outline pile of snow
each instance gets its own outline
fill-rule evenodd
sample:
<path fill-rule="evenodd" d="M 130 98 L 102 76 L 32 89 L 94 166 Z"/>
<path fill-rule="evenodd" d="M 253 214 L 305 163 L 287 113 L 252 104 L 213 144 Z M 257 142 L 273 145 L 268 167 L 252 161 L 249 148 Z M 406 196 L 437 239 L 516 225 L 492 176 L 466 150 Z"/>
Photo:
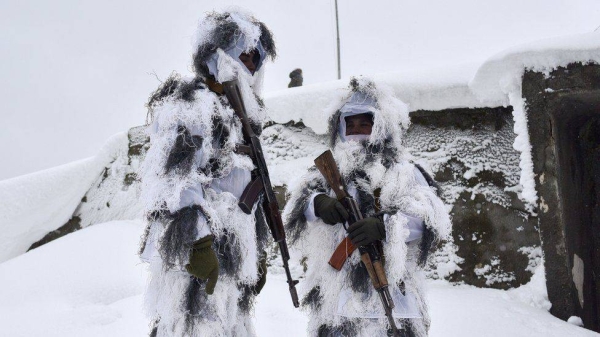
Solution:
<path fill-rule="evenodd" d="M 48 233 L 62 226 L 70 219 L 79 203 L 94 181 L 99 177 L 106 166 L 114 159 L 116 149 L 127 145 L 127 134 L 118 134 L 109 139 L 99 154 L 94 157 L 31 174 L 7 180 L 0 181 L 0 246 L 0 263 L 25 252 L 31 245 L 41 239 Z"/>
<path fill-rule="evenodd" d="M 468 86 L 477 68 L 473 64 L 465 66 L 424 71 L 408 71 L 369 75 L 376 83 L 384 83 L 391 87 L 397 97 L 409 105 L 410 112 L 422 109 L 431 110 L 439 110 L 458 107 L 485 107 L 471 91 Z M 272 92 L 265 94 L 265 102 L 271 118 L 277 123 L 285 123 L 291 120 L 301 121 L 312 129 L 316 134 L 324 134 L 327 130 L 327 124 L 322 112 L 330 106 L 331 102 L 339 102 L 341 97 L 348 93 L 349 78 Z"/>
<path fill-rule="evenodd" d="M 514 85 L 519 83 L 525 69 L 548 74 L 557 67 L 564 66 L 574 62 L 591 63 L 600 63 L 600 30 L 585 34 L 568 36 L 545 39 L 507 49 L 489 58 L 479 69 L 470 83 L 470 87 L 481 101 L 487 104 L 496 104 L 499 100 L 505 105 L 511 104 L 508 94 L 516 89 Z"/>
<path fill-rule="evenodd" d="M 0 264 L 0 288 L 5 290 L 0 293 L 0 316 L 2 320 L 2 334 L 8 336 L 78 337 L 83 336 L 147 336 L 150 323 L 142 312 L 143 293 L 148 275 L 145 265 L 139 262 L 136 251 L 144 226 L 141 221 L 116 221 L 89 227 L 68 235 L 4 263 Z M 598 334 L 558 319 L 547 313 L 547 302 L 542 283 L 534 279 L 530 284 L 513 291 L 504 291 L 463 286 L 454 286 L 442 281 L 430 281 L 429 286 L 430 311 L 432 318 L 430 337 L 505 337 L 559 337 L 570 336 L 574 337 L 597 336 Z M 279 266 L 269 268 L 267 285 L 257 299 L 256 312 L 254 319 L 258 336 L 265 337 L 286 336 L 297 337 L 306 336 L 307 318 L 302 311 L 294 309 L 289 298 L 285 276 L 278 270 Z M 543 270 L 538 270 L 537 275 L 543 275 Z M 527 298 L 522 293 L 530 294 Z"/>

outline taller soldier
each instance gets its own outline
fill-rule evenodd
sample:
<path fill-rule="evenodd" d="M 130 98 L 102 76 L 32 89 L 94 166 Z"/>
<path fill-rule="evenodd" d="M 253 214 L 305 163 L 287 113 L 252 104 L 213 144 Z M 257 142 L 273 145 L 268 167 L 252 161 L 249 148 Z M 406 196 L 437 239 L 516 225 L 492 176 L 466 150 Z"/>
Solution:
<path fill-rule="evenodd" d="M 237 79 L 249 121 L 255 133 L 260 134 L 265 113 L 263 103 L 257 95 L 260 89 L 264 62 L 276 55 L 272 34 L 265 25 L 249 14 L 238 11 L 208 14 L 200 24 L 193 61 L 195 76 L 186 79 L 174 74 L 151 95 L 148 105 L 151 122 L 149 126 L 150 146 L 141 169 L 142 193 L 148 224 L 140 252 L 143 259 L 150 262 L 150 280 L 145 298 L 146 311 L 156 321 L 152 333 L 156 336 L 251 336 L 255 333 L 250 318 L 253 298 L 261 289 L 266 279 L 266 265 L 263 254 L 268 234 L 261 205 L 256 205 L 248 215 L 238 207 L 239 198 L 250 180 L 254 164 L 248 156 L 236 151 L 236 145 L 244 142 L 241 124 L 224 94 L 222 83 Z"/>

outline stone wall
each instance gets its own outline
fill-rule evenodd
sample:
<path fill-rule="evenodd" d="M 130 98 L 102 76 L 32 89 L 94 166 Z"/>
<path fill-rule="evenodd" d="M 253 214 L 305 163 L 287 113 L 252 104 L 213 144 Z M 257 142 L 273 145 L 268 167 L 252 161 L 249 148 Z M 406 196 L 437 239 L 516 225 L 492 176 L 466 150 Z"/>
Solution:
<path fill-rule="evenodd" d="M 406 138 L 407 146 L 417 162 L 430 169 L 441 186 L 443 201 L 452 207 L 453 237 L 456 253 L 463 261 L 458 265 L 461 269 L 449 275 L 448 280 L 479 286 L 505 289 L 527 283 L 531 278 L 534 265 L 538 263 L 540 242 L 537 227 L 537 219 L 529 213 L 517 196 L 519 177 L 519 154 L 512 146 L 515 136 L 513 129 L 512 108 L 495 107 L 476 109 L 451 109 L 439 111 L 416 111 L 411 114 L 412 124 Z"/>

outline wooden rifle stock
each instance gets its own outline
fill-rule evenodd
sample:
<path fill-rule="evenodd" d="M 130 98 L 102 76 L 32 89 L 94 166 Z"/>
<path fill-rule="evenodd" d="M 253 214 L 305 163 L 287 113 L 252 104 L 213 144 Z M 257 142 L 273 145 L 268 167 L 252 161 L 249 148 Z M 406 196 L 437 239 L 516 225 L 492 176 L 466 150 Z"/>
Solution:
<path fill-rule="evenodd" d="M 324 177 L 334 192 L 338 200 L 347 208 L 351 206 L 344 200 L 350 196 L 346 191 L 345 185 L 336 164 L 331 151 L 326 151 L 314 160 L 316 166 Z M 353 245 L 347 236 L 337 247 L 331 257 L 328 263 L 335 269 L 339 271 L 344 266 L 346 259 L 358 248 Z M 350 219 L 354 222 L 359 219 Z"/>
<path fill-rule="evenodd" d="M 389 324 L 393 334 L 393 336 L 400 337 L 400 333 L 396 326 L 392 313 L 394 306 L 393 301 L 389 292 L 387 279 L 382 261 L 381 255 L 375 243 L 364 246 L 358 248 L 361 255 L 361 261 L 367 270 L 373 286 L 379 294 Z M 331 151 L 327 150 L 314 160 L 316 166 L 322 174 L 336 195 L 337 199 L 344 205 L 350 216 L 348 223 L 351 224 L 363 218 L 356 202 L 348 193 L 344 182 Z M 349 238 L 347 237 L 337 247 L 329 262 L 335 268 L 340 271 L 346 259 L 352 253 L 347 250 Z"/>
<path fill-rule="evenodd" d="M 226 96 L 237 117 L 239 118 L 242 124 L 242 131 L 246 144 L 237 146 L 236 151 L 250 155 L 256 167 L 256 178 L 247 186 L 242 195 L 238 204 L 241 209 L 247 214 L 251 214 L 253 206 L 262 193 L 263 197 L 263 209 L 265 213 L 265 217 L 274 241 L 279 245 L 291 297 L 294 306 L 299 308 L 299 301 L 295 285 L 299 282 L 292 278 L 288 263 L 290 257 L 285 237 L 285 233 L 278 203 L 270 181 L 268 170 L 260 142 L 258 137 L 254 132 L 249 121 L 237 80 L 222 83 L 223 89 Z"/>

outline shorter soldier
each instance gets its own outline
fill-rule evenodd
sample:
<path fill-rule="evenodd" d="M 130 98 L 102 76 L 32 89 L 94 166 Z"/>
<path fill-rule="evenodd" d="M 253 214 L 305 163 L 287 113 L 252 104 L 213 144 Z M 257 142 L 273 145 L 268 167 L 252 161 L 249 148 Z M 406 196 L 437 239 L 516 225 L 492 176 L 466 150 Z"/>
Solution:
<path fill-rule="evenodd" d="M 435 189 L 430 186 L 434 182 L 423 170 L 408 161 L 401 139 L 410 124 L 407 106 L 393 96 L 390 89 L 377 86 L 369 79 L 352 79 L 349 96 L 337 106 L 342 108 L 331 113 L 329 121 L 330 146 L 349 193 L 356 199 L 364 219 L 350 224 L 347 231 L 343 225 L 348 219 L 348 212 L 337 199 L 319 171 L 311 168 L 298 188 L 293 191 L 286 210 L 288 233 L 308 260 L 307 276 L 303 283 L 309 289 L 301 305 L 310 312 L 309 335 L 322 337 L 359 336 L 387 336 L 391 331 L 382 304 L 357 251 L 350 255 L 339 272 L 327 263 L 331 255 L 347 234 L 354 246 L 361 247 L 375 243 L 382 254 L 391 296 L 395 305 L 393 312 L 396 325 L 404 336 L 427 336 L 430 321 L 421 287 L 423 279 L 419 269 L 424 266 L 429 250 L 436 241 L 449 237 L 451 226 L 449 216 Z"/>

